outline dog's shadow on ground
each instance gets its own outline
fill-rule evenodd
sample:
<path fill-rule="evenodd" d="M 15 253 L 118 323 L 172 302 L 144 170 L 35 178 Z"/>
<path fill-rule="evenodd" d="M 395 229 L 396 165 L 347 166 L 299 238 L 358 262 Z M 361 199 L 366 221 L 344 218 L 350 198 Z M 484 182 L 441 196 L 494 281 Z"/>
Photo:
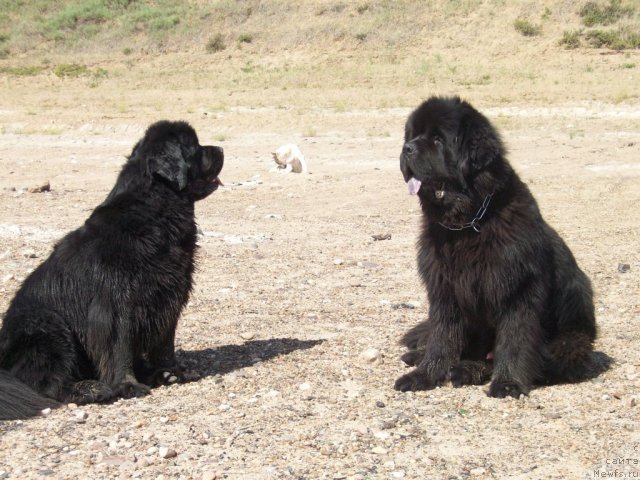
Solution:
<path fill-rule="evenodd" d="M 227 345 L 202 350 L 188 351 L 180 350 L 176 351 L 177 362 L 187 371 L 195 375 L 191 380 L 218 375 L 224 375 L 282 355 L 287 355 L 298 350 L 306 350 L 314 347 L 324 342 L 324 340 L 303 340 L 292 338 L 276 338 L 263 340 L 252 340 L 239 345 Z"/>

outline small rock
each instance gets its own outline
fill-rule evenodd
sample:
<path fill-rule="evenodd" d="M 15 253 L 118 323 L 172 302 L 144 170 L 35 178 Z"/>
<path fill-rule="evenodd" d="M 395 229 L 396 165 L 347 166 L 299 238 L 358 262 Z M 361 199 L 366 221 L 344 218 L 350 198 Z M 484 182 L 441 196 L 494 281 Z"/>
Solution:
<path fill-rule="evenodd" d="M 206 471 L 204 471 L 202 476 L 202 480 L 215 480 L 219 478 L 216 472 Z"/>
<path fill-rule="evenodd" d="M 343 259 L 339 258 L 335 258 L 333 261 L 334 265 L 342 265 L 344 263 Z"/>
<path fill-rule="evenodd" d="M 381 408 L 385 408 L 385 406 L 386 406 L 384 402 L 380 400 L 377 400 L 376 403 L 376 407 Z"/>
<path fill-rule="evenodd" d="M 397 310 L 398 309 L 415 309 L 420 307 L 421 306 L 420 302 L 416 301 L 408 301 L 410 302 L 406 302 L 392 305 L 392 308 Z"/>
<path fill-rule="evenodd" d="M 227 404 L 220 404 L 218 408 L 221 411 L 227 411 L 231 409 L 231 406 Z"/>
<path fill-rule="evenodd" d="M 543 416 L 548 419 L 557 419 L 561 418 L 561 414 L 557 412 L 545 412 L 547 413 L 543 413 Z"/>
<path fill-rule="evenodd" d="M 115 455 L 111 455 L 109 456 L 105 456 L 100 463 L 106 465 L 114 466 L 119 467 L 129 462 L 127 458 L 122 456 Z"/>
<path fill-rule="evenodd" d="M 90 442 L 89 442 L 88 446 L 90 451 L 99 451 L 105 449 L 108 445 L 108 443 L 104 440 L 95 440 Z"/>
<path fill-rule="evenodd" d="M 390 240 L 392 238 L 391 235 L 392 234 L 387 233 L 385 234 L 378 234 L 372 235 L 373 240 L 376 241 Z"/>
<path fill-rule="evenodd" d="M 396 427 L 397 425 L 397 420 L 395 419 L 391 419 L 383 421 L 380 424 L 380 428 L 384 430 L 392 429 Z"/>
<path fill-rule="evenodd" d="M 51 412 L 51 408 L 46 408 L 41 411 L 41 413 L 44 417 L 45 416 L 49 415 Z"/>
<path fill-rule="evenodd" d="M 606 394 L 603 394 L 605 395 L 602 395 L 601 399 L 605 401 L 611 399 L 610 395 Z"/>
<path fill-rule="evenodd" d="M 39 193 L 48 192 L 51 190 L 50 183 L 48 180 L 46 182 L 38 186 L 28 188 L 28 192 L 31 193 Z"/>
<path fill-rule="evenodd" d="M 87 413 L 83 410 L 79 410 L 75 409 L 77 410 L 73 410 L 73 414 L 74 418 L 73 417 L 74 422 L 79 423 L 85 423 L 87 418 L 88 418 L 88 413 Z"/>
<path fill-rule="evenodd" d="M 380 356 L 381 356 L 380 351 L 374 348 L 369 348 L 361 353 L 360 357 L 364 360 L 370 363 L 372 363 L 378 360 L 379 360 Z"/>
<path fill-rule="evenodd" d="M 637 400 L 635 396 L 632 396 L 628 398 L 625 403 L 627 407 L 631 408 L 636 406 L 637 404 Z"/>
<path fill-rule="evenodd" d="M 149 455 L 153 455 L 157 453 L 158 452 L 158 448 L 154 446 L 150 447 L 149 447 L 146 452 Z"/>
<path fill-rule="evenodd" d="M 623 263 L 619 263 L 617 268 L 619 273 L 625 273 L 629 271 L 630 269 L 630 264 Z"/>
<path fill-rule="evenodd" d="M 158 450 L 158 455 L 162 458 L 166 459 L 173 458 L 177 456 L 177 452 L 174 450 L 170 448 L 166 447 L 160 447 Z"/>
<path fill-rule="evenodd" d="M 243 332 L 239 334 L 240 337 L 245 340 L 250 340 L 254 338 L 255 337 L 255 333 L 250 331 L 246 331 L 248 332 Z"/>
<path fill-rule="evenodd" d="M 480 476 L 485 474 L 486 472 L 486 470 L 482 467 L 471 469 L 469 473 L 473 476 Z"/>
<path fill-rule="evenodd" d="M 373 434 L 376 439 L 383 440 L 387 440 L 390 436 L 390 434 L 388 432 L 384 431 L 380 431 Z"/>
<path fill-rule="evenodd" d="M 393 478 L 404 478 L 406 474 L 404 470 L 398 470 L 390 473 L 390 476 Z"/>
<path fill-rule="evenodd" d="M 311 389 L 311 385 L 310 384 L 305 382 L 298 386 L 299 390 L 304 391 L 310 390 Z"/>
<path fill-rule="evenodd" d="M 385 455 L 387 452 L 388 451 L 384 448 L 379 446 L 372 448 L 372 453 L 379 455 Z"/>
<path fill-rule="evenodd" d="M 333 449 L 330 446 L 324 445 L 320 448 L 320 454 L 325 456 L 329 456 L 333 453 Z"/>
<path fill-rule="evenodd" d="M 26 258 L 37 258 L 37 254 L 34 250 L 28 249 L 23 251 L 23 256 Z"/>

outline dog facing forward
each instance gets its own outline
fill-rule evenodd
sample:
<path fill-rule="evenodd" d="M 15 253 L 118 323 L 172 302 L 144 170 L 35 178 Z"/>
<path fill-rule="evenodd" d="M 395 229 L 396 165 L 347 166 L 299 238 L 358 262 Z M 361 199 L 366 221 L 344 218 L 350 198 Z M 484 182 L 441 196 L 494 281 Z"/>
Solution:
<path fill-rule="evenodd" d="M 22 284 L 4 316 L 0 333 L 0 419 L 15 419 L 36 415 L 44 408 L 57 406 L 61 402 L 90 403 L 146 395 L 150 387 L 181 380 L 182 376 L 174 355 L 174 336 L 179 316 L 190 295 L 196 246 L 194 203 L 210 195 L 221 183 L 218 177 L 223 165 L 223 150 L 213 146 L 200 146 L 195 132 L 187 123 L 162 121 L 150 126 L 143 137 L 135 146 L 106 200 L 96 208 L 83 225 L 60 240 L 49 257 Z"/>
<path fill-rule="evenodd" d="M 489 395 L 495 397 L 518 396 L 528 393 L 532 385 L 578 381 L 598 373 L 591 346 L 597 334 L 590 281 L 578 266 L 570 250 L 557 233 L 543 219 L 533 196 L 509 164 L 501 139 L 488 120 L 468 103 L 456 98 L 432 97 L 417 108 L 407 119 L 400 168 L 411 194 L 417 194 L 423 213 L 423 223 L 418 244 L 418 270 L 429 296 L 429 318 L 408 331 L 401 341 L 409 350 L 402 359 L 415 369 L 396 380 L 395 388 L 402 391 L 431 389 L 449 380 L 455 386 L 483 383 L 491 378 Z"/>

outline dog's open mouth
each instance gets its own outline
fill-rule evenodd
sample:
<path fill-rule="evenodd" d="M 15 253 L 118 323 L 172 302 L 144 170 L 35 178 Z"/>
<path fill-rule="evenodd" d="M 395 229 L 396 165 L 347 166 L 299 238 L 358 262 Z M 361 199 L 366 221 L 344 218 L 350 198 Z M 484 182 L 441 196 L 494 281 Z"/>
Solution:
<path fill-rule="evenodd" d="M 415 195 L 419 192 L 422 182 L 414 177 L 412 177 L 407 181 L 407 185 L 408 189 L 410 195 Z"/>

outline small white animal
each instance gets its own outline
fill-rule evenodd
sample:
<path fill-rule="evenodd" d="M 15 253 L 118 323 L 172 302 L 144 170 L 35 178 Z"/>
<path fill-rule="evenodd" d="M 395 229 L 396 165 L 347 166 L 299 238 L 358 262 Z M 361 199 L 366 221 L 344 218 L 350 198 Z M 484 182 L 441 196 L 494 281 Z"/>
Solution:
<path fill-rule="evenodd" d="M 292 173 L 308 173 L 307 165 L 304 156 L 296 144 L 286 144 L 279 147 L 276 151 L 272 152 L 273 158 L 277 165 L 272 171 L 281 171 L 284 173 L 294 172 Z"/>

